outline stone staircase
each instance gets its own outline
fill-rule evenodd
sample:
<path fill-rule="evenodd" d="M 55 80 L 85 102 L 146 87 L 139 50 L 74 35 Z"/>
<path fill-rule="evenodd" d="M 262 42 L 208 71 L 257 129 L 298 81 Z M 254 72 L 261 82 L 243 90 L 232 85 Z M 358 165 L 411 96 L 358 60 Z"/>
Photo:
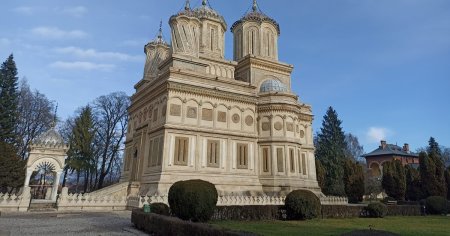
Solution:
<path fill-rule="evenodd" d="M 35 201 L 33 200 L 30 204 L 28 211 L 31 212 L 52 212 L 57 211 L 57 206 L 55 202 L 47 201 Z"/>

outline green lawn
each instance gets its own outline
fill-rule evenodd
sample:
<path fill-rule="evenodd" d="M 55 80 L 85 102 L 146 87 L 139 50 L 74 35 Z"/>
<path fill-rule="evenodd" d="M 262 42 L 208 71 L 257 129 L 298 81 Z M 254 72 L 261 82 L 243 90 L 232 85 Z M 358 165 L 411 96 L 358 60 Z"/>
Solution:
<path fill-rule="evenodd" d="M 284 236 L 293 235 L 338 235 L 355 230 L 368 229 L 370 224 L 373 229 L 387 231 L 403 235 L 450 235 L 450 217 L 442 216 L 427 216 L 425 217 L 391 217 L 372 219 L 374 218 L 360 218 L 338 219 L 328 219 L 304 221 L 255 221 L 248 222 L 228 221 L 217 221 L 212 224 L 235 230 L 239 230 L 257 233 L 263 235 L 280 235 Z"/>

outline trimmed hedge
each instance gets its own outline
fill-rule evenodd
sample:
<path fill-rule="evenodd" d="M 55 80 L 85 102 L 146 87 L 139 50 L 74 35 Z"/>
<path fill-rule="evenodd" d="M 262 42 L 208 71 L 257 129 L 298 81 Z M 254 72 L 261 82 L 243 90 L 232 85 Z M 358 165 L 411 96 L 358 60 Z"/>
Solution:
<path fill-rule="evenodd" d="M 206 222 L 213 216 L 218 198 L 217 190 L 213 184 L 202 180 L 190 180 L 186 181 L 180 181 L 173 184 L 169 190 L 168 201 L 173 214 L 181 219 L 197 222 Z"/>
<path fill-rule="evenodd" d="M 447 214 L 448 208 L 447 203 L 448 205 L 447 199 L 444 198 L 440 196 L 431 196 L 426 199 L 425 203 L 427 211 L 430 214 Z"/>
<path fill-rule="evenodd" d="M 313 192 L 306 190 L 294 190 L 287 195 L 285 201 L 285 205 L 288 219 L 293 220 L 297 220 L 312 219 L 320 216 L 321 210 L 321 204 L 319 199 Z"/>
<path fill-rule="evenodd" d="M 381 203 L 371 203 L 364 209 L 367 211 L 367 215 L 368 217 L 377 218 L 383 218 L 387 213 L 387 207 L 385 204 Z"/>
<path fill-rule="evenodd" d="M 151 213 L 144 213 L 142 209 L 132 209 L 131 221 L 137 229 L 141 230 L 151 235 L 161 236 L 170 235 L 184 236 L 199 235 L 206 235 L 229 236 L 252 236 L 257 235 L 252 233 L 231 231 L 231 230 L 211 226 L 211 225 L 200 223 L 195 223 L 181 220 L 177 218 L 160 215 Z"/>
<path fill-rule="evenodd" d="M 151 204 L 150 205 L 151 213 L 157 214 L 161 215 L 170 216 L 170 207 L 163 203 L 153 203 Z"/>

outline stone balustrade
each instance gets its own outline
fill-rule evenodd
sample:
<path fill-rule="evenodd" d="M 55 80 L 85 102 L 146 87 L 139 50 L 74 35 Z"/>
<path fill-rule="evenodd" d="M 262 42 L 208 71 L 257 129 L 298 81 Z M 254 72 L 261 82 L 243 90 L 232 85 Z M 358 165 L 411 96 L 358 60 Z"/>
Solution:
<path fill-rule="evenodd" d="M 106 211 L 125 210 L 127 207 L 127 198 L 124 196 L 120 196 L 106 195 L 102 196 L 86 194 L 68 194 L 67 188 L 63 188 L 62 193 L 61 193 L 57 202 L 58 211 Z"/>
<path fill-rule="evenodd" d="M 284 205 L 285 200 L 285 196 L 219 196 L 218 199 L 217 206 L 235 206 L 258 205 Z M 163 203 L 168 204 L 168 196 L 142 196 L 140 197 L 129 197 L 129 206 L 142 208 L 144 204 L 159 203 Z M 345 197 L 323 196 L 319 198 L 322 205 L 347 205 L 349 200 Z"/>
<path fill-rule="evenodd" d="M 25 187 L 27 188 L 24 188 L 24 194 L 19 195 L 13 194 L 4 193 L 0 193 L 0 211 L 10 212 L 19 211 L 27 211 L 30 203 L 30 191 L 29 187 Z"/>

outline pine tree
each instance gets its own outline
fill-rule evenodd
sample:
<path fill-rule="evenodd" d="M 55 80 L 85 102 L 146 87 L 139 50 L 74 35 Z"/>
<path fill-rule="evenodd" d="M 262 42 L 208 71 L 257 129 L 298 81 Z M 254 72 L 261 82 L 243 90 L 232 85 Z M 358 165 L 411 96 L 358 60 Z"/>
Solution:
<path fill-rule="evenodd" d="M 0 78 L 0 141 L 10 144 L 16 145 L 16 138 L 14 132 L 16 127 L 17 117 L 18 93 L 18 83 L 17 70 L 12 53 L 5 62 L 1 65 L 0 70 L 1 77 Z"/>
<path fill-rule="evenodd" d="M 421 199 L 423 195 L 421 187 L 420 175 L 419 171 L 415 169 L 409 165 L 405 165 L 406 185 L 406 192 L 405 196 L 406 200 L 411 201 L 417 201 Z"/>
<path fill-rule="evenodd" d="M 335 110 L 330 106 L 322 123 L 321 131 L 317 137 L 316 156 L 321 162 L 326 172 L 325 184 L 324 185 L 323 192 L 328 195 L 341 196 L 345 196 L 345 189 L 343 181 L 344 171 L 343 166 L 346 158 L 345 155 L 345 150 L 346 146 L 344 133 L 341 127 L 341 123 Z"/>
<path fill-rule="evenodd" d="M 325 181 L 325 170 L 319 159 L 315 159 L 316 172 L 316 176 L 319 186 L 322 190 L 323 192 Z"/>
<path fill-rule="evenodd" d="M 419 155 L 420 171 L 420 177 L 423 182 L 422 189 L 425 198 L 431 196 L 441 196 L 445 197 L 447 195 L 446 192 L 445 179 L 444 174 L 443 167 L 440 166 L 441 161 L 436 157 L 436 152 L 432 151 L 429 155 L 425 152 L 421 152 Z"/>
<path fill-rule="evenodd" d="M 384 190 L 388 196 L 392 197 L 394 190 L 393 190 L 395 187 L 394 179 L 393 166 L 391 161 L 387 162 L 386 161 L 383 165 L 382 186 Z"/>
<path fill-rule="evenodd" d="M 95 166 L 93 166 L 94 152 L 94 136 L 95 138 L 94 119 L 92 114 L 92 110 L 89 106 L 85 106 L 87 107 L 82 108 L 79 116 L 75 120 L 74 126 L 72 132 L 69 142 L 70 144 L 70 148 L 67 153 L 68 157 L 66 169 L 67 168 L 77 172 L 77 189 L 78 191 L 78 186 L 81 175 L 84 174 L 84 192 L 88 191 L 88 181 L 91 173 Z"/>
<path fill-rule="evenodd" d="M 439 145 L 434 138 L 435 137 L 430 137 L 429 142 L 429 146 L 427 148 L 427 153 L 429 154 L 434 153 L 440 156 L 442 155 L 442 151 Z"/>
<path fill-rule="evenodd" d="M 364 179 L 364 175 L 362 166 L 357 163 L 353 162 L 353 161 L 349 159 L 345 161 L 344 170 L 344 179 L 345 191 L 348 198 L 349 202 L 353 203 L 357 203 L 362 201 L 365 190 Z"/>
<path fill-rule="evenodd" d="M 20 157 L 17 154 L 16 150 L 13 145 L 0 141 L 0 193 L 7 192 L 12 193 L 15 189 L 16 191 L 24 184 L 25 174 L 25 161 L 22 161 Z"/>
<path fill-rule="evenodd" d="M 450 166 L 445 172 L 446 185 L 447 189 L 447 199 L 450 200 Z"/>

